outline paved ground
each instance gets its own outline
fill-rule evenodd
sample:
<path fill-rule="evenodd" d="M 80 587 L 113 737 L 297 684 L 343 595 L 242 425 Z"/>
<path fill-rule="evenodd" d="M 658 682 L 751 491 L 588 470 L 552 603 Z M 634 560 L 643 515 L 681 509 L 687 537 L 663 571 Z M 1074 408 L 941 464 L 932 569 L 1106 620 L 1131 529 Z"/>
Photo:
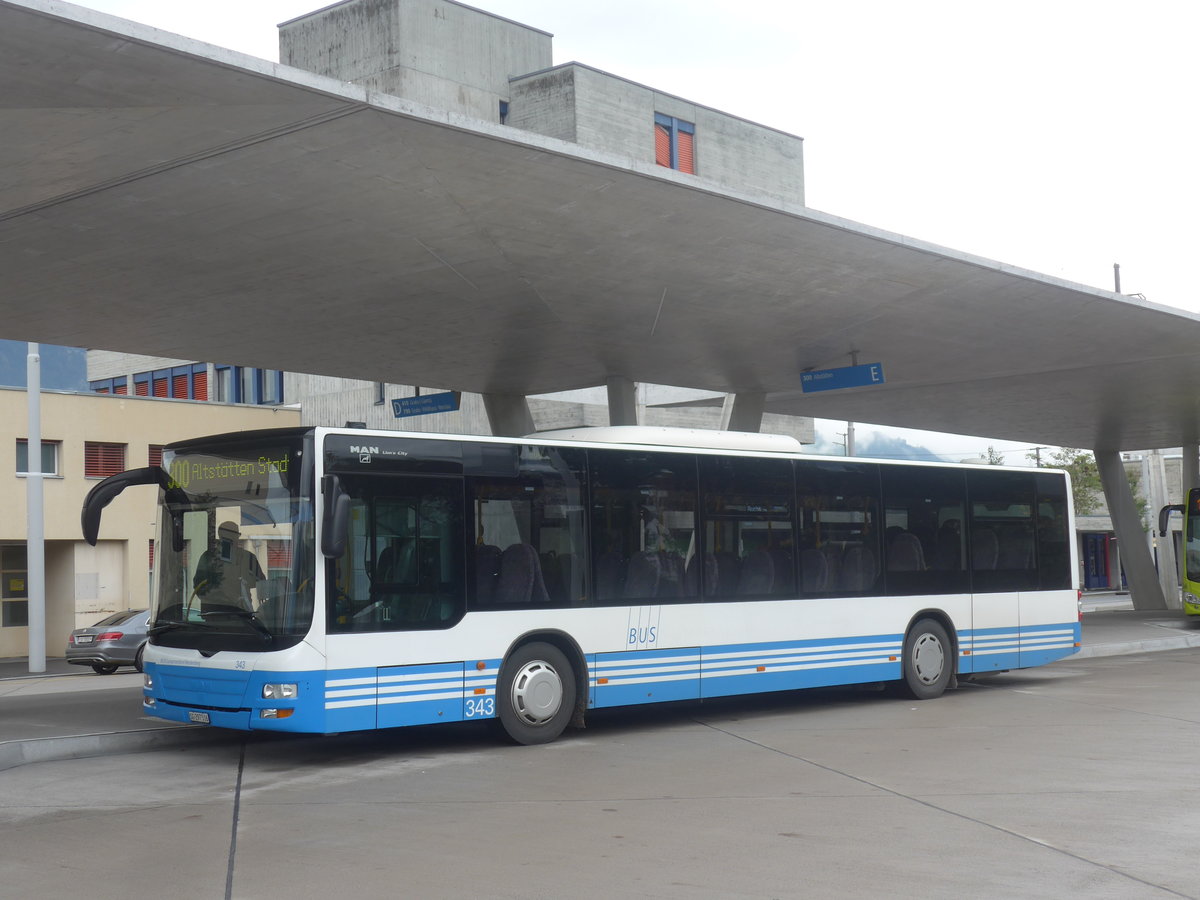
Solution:
<path fill-rule="evenodd" d="M 0 747 L 79 744 L 86 760 L 47 755 L 13 761 L 0 778 L 0 895 L 22 897 L 86 894 L 93 897 L 175 897 L 858 897 L 1200 897 L 1200 873 L 1188 849 L 1200 828 L 1200 791 L 1193 774 L 1199 731 L 1200 624 L 1170 615 L 1117 611 L 1086 614 L 1083 654 L 1047 667 L 995 676 L 923 704 L 868 691 L 816 691 L 593 714 L 586 729 L 547 747 L 502 747 L 478 724 L 323 738 L 279 738 L 167 727 L 140 718 L 137 675 L 68 675 L 0 680 Z M 127 745 L 84 747 L 105 737 Z M 59 735 L 44 736 L 53 711 Z M 108 731 L 84 732 L 109 716 Z"/>

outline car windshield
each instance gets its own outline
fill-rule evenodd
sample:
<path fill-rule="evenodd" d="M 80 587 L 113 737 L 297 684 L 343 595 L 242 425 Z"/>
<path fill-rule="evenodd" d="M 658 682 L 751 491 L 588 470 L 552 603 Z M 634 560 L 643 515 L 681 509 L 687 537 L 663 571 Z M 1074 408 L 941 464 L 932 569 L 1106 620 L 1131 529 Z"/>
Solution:
<path fill-rule="evenodd" d="M 313 602 L 313 566 L 310 476 L 300 436 L 287 440 L 275 436 L 239 442 L 229 438 L 193 443 L 164 451 L 163 464 L 172 482 L 163 495 L 157 569 L 157 593 L 153 607 L 151 641 L 156 644 L 212 651 L 227 650 L 256 651 L 281 649 L 299 642 L 311 625 Z"/>

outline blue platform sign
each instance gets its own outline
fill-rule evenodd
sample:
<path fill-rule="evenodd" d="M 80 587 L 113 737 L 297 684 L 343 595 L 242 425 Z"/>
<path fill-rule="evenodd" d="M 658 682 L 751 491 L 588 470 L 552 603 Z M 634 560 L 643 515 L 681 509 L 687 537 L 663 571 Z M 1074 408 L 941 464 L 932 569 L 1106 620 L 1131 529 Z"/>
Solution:
<path fill-rule="evenodd" d="M 801 376 L 801 387 L 803 393 L 876 385 L 884 383 L 884 375 L 881 363 L 871 363 L 832 369 L 803 372 Z"/>
<path fill-rule="evenodd" d="M 461 392 L 446 392 L 436 394 L 391 400 L 395 418 L 407 417 L 458 410 L 460 405 Z"/>

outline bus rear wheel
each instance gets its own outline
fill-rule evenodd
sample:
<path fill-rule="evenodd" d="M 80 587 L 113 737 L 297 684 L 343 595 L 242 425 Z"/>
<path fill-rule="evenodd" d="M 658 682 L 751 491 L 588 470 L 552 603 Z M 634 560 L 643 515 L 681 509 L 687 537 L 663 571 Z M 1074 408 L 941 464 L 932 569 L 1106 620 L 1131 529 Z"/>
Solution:
<path fill-rule="evenodd" d="M 552 742 L 561 734 L 570 720 L 575 703 L 575 674 L 566 656 L 556 647 L 548 643 L 534 642 L 518 647 L 504 663 L 497 687 L 498 716 L 504 732 L 514 742 L 527 745 Z"/>
<path fill-rule="evenodd" d="M 922 619 L 915 623 L 906 636 L 903 654 L 902 680 L 899 685 L 905 695 L 917 700 L 933 699 L 944 693 L 952 676 L 954 659 L 951 642 L 943 626 L 933 619 Z"/>

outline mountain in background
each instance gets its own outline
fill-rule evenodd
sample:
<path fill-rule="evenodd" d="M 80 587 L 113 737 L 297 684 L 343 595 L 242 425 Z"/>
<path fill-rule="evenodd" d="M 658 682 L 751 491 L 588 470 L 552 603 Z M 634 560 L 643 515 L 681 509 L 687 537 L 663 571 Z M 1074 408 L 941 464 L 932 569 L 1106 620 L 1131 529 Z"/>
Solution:
<path fill-rule="evenodd" d="M 946 460 L 925 447 L 911 444 L 905 438 L 875 433 L 856 439 L 855 456 L 933 462 L 946 462 Z M 819 431 L 816 435 L 816 441 L 812 446 L 811 452 L 822 455 L 839 456 L 844 455 L 844 446 L 840 439 L 834 440 Z"/>

